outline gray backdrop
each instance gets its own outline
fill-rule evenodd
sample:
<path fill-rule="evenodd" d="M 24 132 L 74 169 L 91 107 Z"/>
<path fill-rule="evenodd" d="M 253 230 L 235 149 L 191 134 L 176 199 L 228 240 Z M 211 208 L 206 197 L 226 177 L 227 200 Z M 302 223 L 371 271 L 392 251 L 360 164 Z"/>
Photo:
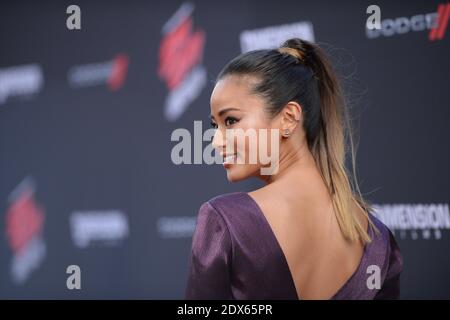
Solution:
<path fill-rule="evenodd" d="M 361 189 L 368 200 L 379 206 L 381 215 L 394 232 L 403 253 L 402 298 L 450 298 L 449 146 L 449 36 L 438 20 L 441 1 L 378 1 L 384 28 L 382 35 L 370 37 L 365 30 L 369 1 L 192 1 L 188 3 L 169 1 L 2 1 L 0 8 L 0 298 L 183 298 L 188 258 L 197 210 L 204 201 L 222 193 L 251 190 L 261 185 L 256 179 L 229 185 L 221 165 L 175 165 L 171 160 L 173 129 L 184 128 L 194 133 L 194 120 L 203 120 L 203 131 L 209 126 L 209 99 L 214 80 L 223 65 L 242 51 L 240 39 L 243 32 L 287 25 L 305 22 L 307 34 L 328 47 L 338 70 L 342 73 L 360 138 L 357 161 Z M 81 8 L 81 30 L 68 30 L 66 9 L 72 3 Z M 79 265 L 81 272 L 81 290 L 69 290 L 66 285 L 68 265 Z"/>

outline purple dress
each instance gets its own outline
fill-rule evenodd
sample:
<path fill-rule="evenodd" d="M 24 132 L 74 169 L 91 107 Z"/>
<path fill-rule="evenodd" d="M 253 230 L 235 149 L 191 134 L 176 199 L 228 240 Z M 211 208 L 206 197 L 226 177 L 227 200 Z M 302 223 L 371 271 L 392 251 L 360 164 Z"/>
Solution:
<path fill-rule="evenodd" d="M 299 299 L 286 258 L 269 224 L 257 203 L 246 192 L 237 192 L 218 196 L 206 202 L 200 208 L 193 237 L 185 299 L 244 299 L 257 300 L 276 299 L 295 300 Z M 402 257 L 394 237 L 388 228 L 379 220 L 371 214 L 368 215 L 381 233 L 377 234 L 369 227 L 369 233 L 373 241 L 366 245 L 358 268 L 341 288 L 333 295 L 332 299 L 399 299 L 400 285 L 400 274 L 402 270 Z M 379 266 L 380 289 L 367 287 L 367 279 L 373 274 L 367 268 L 372 265 Z"/>

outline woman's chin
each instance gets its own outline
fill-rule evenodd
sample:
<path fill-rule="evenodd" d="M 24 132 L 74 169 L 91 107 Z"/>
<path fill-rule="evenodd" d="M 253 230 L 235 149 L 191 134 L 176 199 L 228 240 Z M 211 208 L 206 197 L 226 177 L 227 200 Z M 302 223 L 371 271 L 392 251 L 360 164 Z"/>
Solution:
<path fill-rule="evenodd" d="M 243 179 L 239 179 L 236 175 L 231 173 L 227 171 L 227 180 L 232 183 L 232 182 L 236 182 L 241 180 Z"/>
<path fill-rule="evenodd" d="M 233 165 L 229 167 L 226 169 L 227 173 L 227 178 L 229 182 L 237 182 L 251 177 L 254 168 L 251 166 L 243 164 L 233 164 Z"/>
<path fill-rule="evenodd" d="M 246 174 L 245 176 L 242 172 L 240 172 L 239 168 L 235 167 L 232 167 L 227 169 L 227 178 L 229 182 L 237 182 L 242 180 L 246 178 Z"/>

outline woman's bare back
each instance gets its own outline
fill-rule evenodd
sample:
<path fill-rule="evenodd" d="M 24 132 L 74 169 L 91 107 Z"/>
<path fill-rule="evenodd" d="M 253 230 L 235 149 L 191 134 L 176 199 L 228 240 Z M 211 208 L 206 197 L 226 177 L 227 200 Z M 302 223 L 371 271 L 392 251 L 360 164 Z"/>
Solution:
<path fill-rule="evenodd" d="M 350 243 L 344 239 L 334 214 L 331 202 L 326 192 L 321 192 L 317 189 L 310 188 L 310 192 L 287 191 L 285 188 L 277 190 L 277 185 L 269 185 L 265 187 L 248 193 L 259 206 L 271 228 L 286 258 L 296 289 L 299 299 L 327 299 L 332 297 L 347 281 L 358 268 L 363 254 L 364 248 L 363 244 L 359 242 Z M 355 204 L 353 210 L 357 211 L 363 222 L 367 229 L 368 222 L 362 210 Z"/>

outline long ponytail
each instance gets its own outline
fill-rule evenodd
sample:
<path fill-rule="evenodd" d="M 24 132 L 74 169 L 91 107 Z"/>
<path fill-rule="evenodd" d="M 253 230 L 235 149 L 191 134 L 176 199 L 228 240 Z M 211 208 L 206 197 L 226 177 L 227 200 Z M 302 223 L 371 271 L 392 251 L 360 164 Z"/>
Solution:
<path fill-rule="evenodd" d="M 341 231 L 346 239 L 353 241 L 358 239 L 365 243 L 372 241 L 369 235 L 350 204 L 355 202 L 358 207 L 363 210 L 367 218 L 367 212 L 372 210 L 372 206 L 363 199 L 357 181 L 355 159 L 355 149 L 352 129 L 341 86 L 328 58 L 320 47 L 307 41 L 298 39 L 290 39 L 281 46 L 297 50 L 302 61 L 311 68 L 318 82 L 320 101 L 320 120 L 317 134 L 310 142 L 310 149 L 318 167 L 331 195 L 333 206 Z M 349 173 L 345 165 L 346 155 L 346 137 L 348 140 L 349 154 L 351 158 L 353 182 L 352 184 Z M 372 222 L 368 219 L 370 227 L 375 228 Z"/>

